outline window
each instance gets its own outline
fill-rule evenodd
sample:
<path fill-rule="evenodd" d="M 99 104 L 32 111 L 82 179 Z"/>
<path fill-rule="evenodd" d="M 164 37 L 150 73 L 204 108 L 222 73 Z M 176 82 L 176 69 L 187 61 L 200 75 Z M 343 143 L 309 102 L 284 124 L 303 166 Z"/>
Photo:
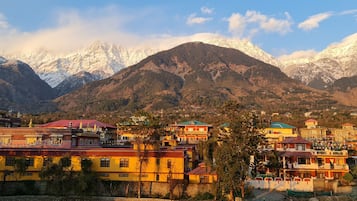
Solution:
<path fill-rule="evenodd" d="M 172 164 L 171 165 L 171 161 L 172 160 L 168 159 L 167 164 L 167 168 L 171 168 Z"/>
<path fill-rule="evenodd" d="M 119 165 L 121 168 L 125 167 L 129 167 L 129 159 L 127 158 L 121 158 L 120 160 L 120 164 Z"/>
<path fill-rule="evenodd" d="M 298 164 L 310 164 L 310 162 L 309 158 L 298 158 L 297 160 Z"/>
<path fill-rule="evenodd" d="M 296 144 L 296 150 L 305 150 L 305 144 Z"/>
<path fill-rule="evenodd" d="M 71 166 L 71 158 L 67 157 L 62 158 L 60 159 L 60 163 L 61 163 L 63 167 L 67 167 Z"/>
<path fill-rule="evenodd" d="M 42 135 L 25 135 L 26 140 L 26 144 L 29 145 L 41 145 L 42 143 Z"/>
<path fill-rule="evenodd" d="M 11 135 L 4 135 L 0 137 L 0 145 L 10 145 L 11 143 Z"/>
<path fill-rule="evenodd" d="M 15 158 L 13 157 L 6 157 L 5 162 L 5 166 L 14 166 L 15 164 Z"/>
<path fill-rule="evenodd" d="M 159 181 L 160 179 L 160 175 L 158 173 L 156 176 L 156 181 Z"/>
<path fill-rule="evenodd" d="M 47 166 L 51 164 L 53 162 L 53 158 L 44 158 L 43 161 L 43 166 Z"/>
<path fill-rule="evenodd" d="M 156 164 L 159 165 L 160 165 L 160 158 L 156 158 Z"/>
<path fill-rule="evenodd" d="M 99 173 L 98 175 L 101 177 L 109 177 L 109 173 Z"/>
<path fill-rule="evenodd" d="M 51 137 L 50 140 L 50 144 L 53 145 L 62 145 L 63 141 L 63 135 L 62 135 L 53 134 L 49 136 Z"/>
<path fill-rule="evenodd" d="M 110 159 L 108 158 L 101 158 L 100 161 L 100 167 L 110 167 Z"/>
<path fill-rule="evenodd" d="M 200 176 L 200 183 L 209 183 L 209 177 L 207 176 Z"/>
<path fill-rule="evenodd" d="M 26 158 L 26 166 L 31 167 L 35 166 L 34 165 L 34 158 Z"/>
<path fill-rule="evenodd" d="M 129 177 L 129 174 L 127 173 L 119 173 L 119 177 Z"/>

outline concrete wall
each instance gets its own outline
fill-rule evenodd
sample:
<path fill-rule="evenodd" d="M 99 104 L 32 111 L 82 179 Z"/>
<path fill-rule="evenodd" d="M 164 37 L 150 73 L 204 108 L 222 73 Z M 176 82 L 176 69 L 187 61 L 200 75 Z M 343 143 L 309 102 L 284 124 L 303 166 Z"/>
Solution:
<path fill-rule="evenodd" d="M 312 192 L 314 191 L 314 187 L 313 180 L 309 181 L 276 181 L 252 180 L 248 180 L 248 182 L 247 183 L 255 188 L 260 189 L 272 190 L 281 191 L 291 190 L 298 191 Z"/>
<path fill-rule="evenodd" d="M 189 184 L 186 189 L 186 191 L 187 195 L 193 197 L 199 193 L 203 193 L 208 192 L 214 195 L 216 194 L 215 189 L 215 188 L 214 184 Z"/>

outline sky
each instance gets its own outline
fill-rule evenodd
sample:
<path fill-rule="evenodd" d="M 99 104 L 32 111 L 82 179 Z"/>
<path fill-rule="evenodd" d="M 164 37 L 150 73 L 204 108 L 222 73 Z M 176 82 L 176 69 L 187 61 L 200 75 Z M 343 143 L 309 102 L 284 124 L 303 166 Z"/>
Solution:
<path fill-rule="evenodd" d="M 212 33 L 235 39 L 247 39 L 268 53 L 276 57 L 295 53 L 308 54 L 317 52 L 322 50 L 331 44 L 340 42 L 347 36 L 357 33 L 357 5 L 356 0 L 222 0 L 146 0 L 139 1 L 126 0 L 0 0 L 0 52 L 9 52 L 30 51 L 43 48 L 55 52 L 66 52 L 87 46 L 94 41 L 100 41 L 114 43 L 125 46 L 134 46 L 155 39 L 182 37 L 200 33 Z"/>

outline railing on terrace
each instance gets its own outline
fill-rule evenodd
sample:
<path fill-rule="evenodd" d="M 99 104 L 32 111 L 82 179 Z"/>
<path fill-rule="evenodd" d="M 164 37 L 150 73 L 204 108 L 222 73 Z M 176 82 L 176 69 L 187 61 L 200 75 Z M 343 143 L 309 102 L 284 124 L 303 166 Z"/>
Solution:
<path fill-rule="evenodd" d="M 294 163 L 296 164 L 287 164 L 285 167 L 286 170 L 304 169 L 316 169 L 330 170 L 334 169 L 343 170 L 348 170 L 349 168 L 347 164 L 340 165 L 336 164 L 331 165 L 331 164 L 318 165 L 317 163 L 305 164 L 298 164 Z"/>
<path fill-rule="evenodd" d="M 333 150 L 315 150 L 311 153 L 313 153 L 313 155 L 325 155 L 340 156 L 348 156 L 348 151 L 346 150 L 337 151 Z"/>

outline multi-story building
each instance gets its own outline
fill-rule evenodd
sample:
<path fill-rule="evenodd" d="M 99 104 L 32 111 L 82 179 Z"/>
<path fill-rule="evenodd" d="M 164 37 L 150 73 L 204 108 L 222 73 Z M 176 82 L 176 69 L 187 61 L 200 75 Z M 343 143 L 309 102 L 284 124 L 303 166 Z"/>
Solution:
<path fill-rule="evenodd" d="M 268 143 L 268 147 L 266 148 L 274 149 L 277 143 L 281 142 L 282 141 L 287 138 L 296 137 L 297 137 L 297 128 L 293 126 L 280 122 L 273 122 L 269 125 L 271 126 L 262 130 L 263 135 L 264 133 Z"/>
<path fill-rule="evenodd" d="M 91 133 L 99 135 L 101 143 L 104 144 L 114 144 L 114 142 L 117 138 L 117 127 L 112 125 L 95 120 L 89 120 L 82 119 L 78 120 L 60 120 L 40 125 L 38 127 L 46 128 L 65 129 L 75 129 L 79 130 L 83 133 Z"/>
<path fill-rule="evenodd" d="M 176 137 L 177 141 L 181 144 L 197 144 L 201 141 L 207 141 L 211 134 L 210 132 L 213 127 L 212 125 L 202 122 L 194 120 L 192 121 L 188 121 L 179 123 L 171 124 L 168 126 L 167 130 L 173 133 Z"/>
<path fill-rule="evenodd" d="M 188 167 L 187 156 L 185 150 L 179 149 L 157 149 L 152 146 L 148 146 L 138 149 L 142 146 L 137 146 L 121 148 L 102 148 L 99 143 L 93 144 L 96 141 L 92 141 L 95 135 L 88 136 L 89 133 L 78 132 L 78 129 L 29 128 L 0 128 L 0 176 L 8 181 L 11 180 L 40 180 L 39 174 L 43 167 L 51 163 L 58 163 L 61 159 L 65 157 L 69 159 L 68 163 L 70 171 L 81 171 L 81 160 L 92 160 L 92 171 L 99 173 L 100 177 L 107 180 L 118 181 L 138 181 L 140 177 L 143 182 L 147 181 L 156 182 L 168 182 L 169 179 L 184 180 L 185 171 Z M 27 169 L 24 175 L 17 174 L 15 170 L 15 164 L 17 159 L 22 159 L 26 160 Z"/>
<path fill-rule="evenodd" d="M 345 173 L 349 172 L 349 168 L 346 162 L 347 157 L 348 159 L 348 154 L 347 150 L 333 150 L 329 149 L 321 150 L 316 150 L 312 148 L 312 142 L 304 139 L 300 136 L 293 138 L 288 138 L 278 144 L 277 150 L 281 153 L 283 172 L 283 176 L 286 178 L 298 177 L 299 178 L 320 178 L 331 179 L 338 178 L 342 177 Z"/>

